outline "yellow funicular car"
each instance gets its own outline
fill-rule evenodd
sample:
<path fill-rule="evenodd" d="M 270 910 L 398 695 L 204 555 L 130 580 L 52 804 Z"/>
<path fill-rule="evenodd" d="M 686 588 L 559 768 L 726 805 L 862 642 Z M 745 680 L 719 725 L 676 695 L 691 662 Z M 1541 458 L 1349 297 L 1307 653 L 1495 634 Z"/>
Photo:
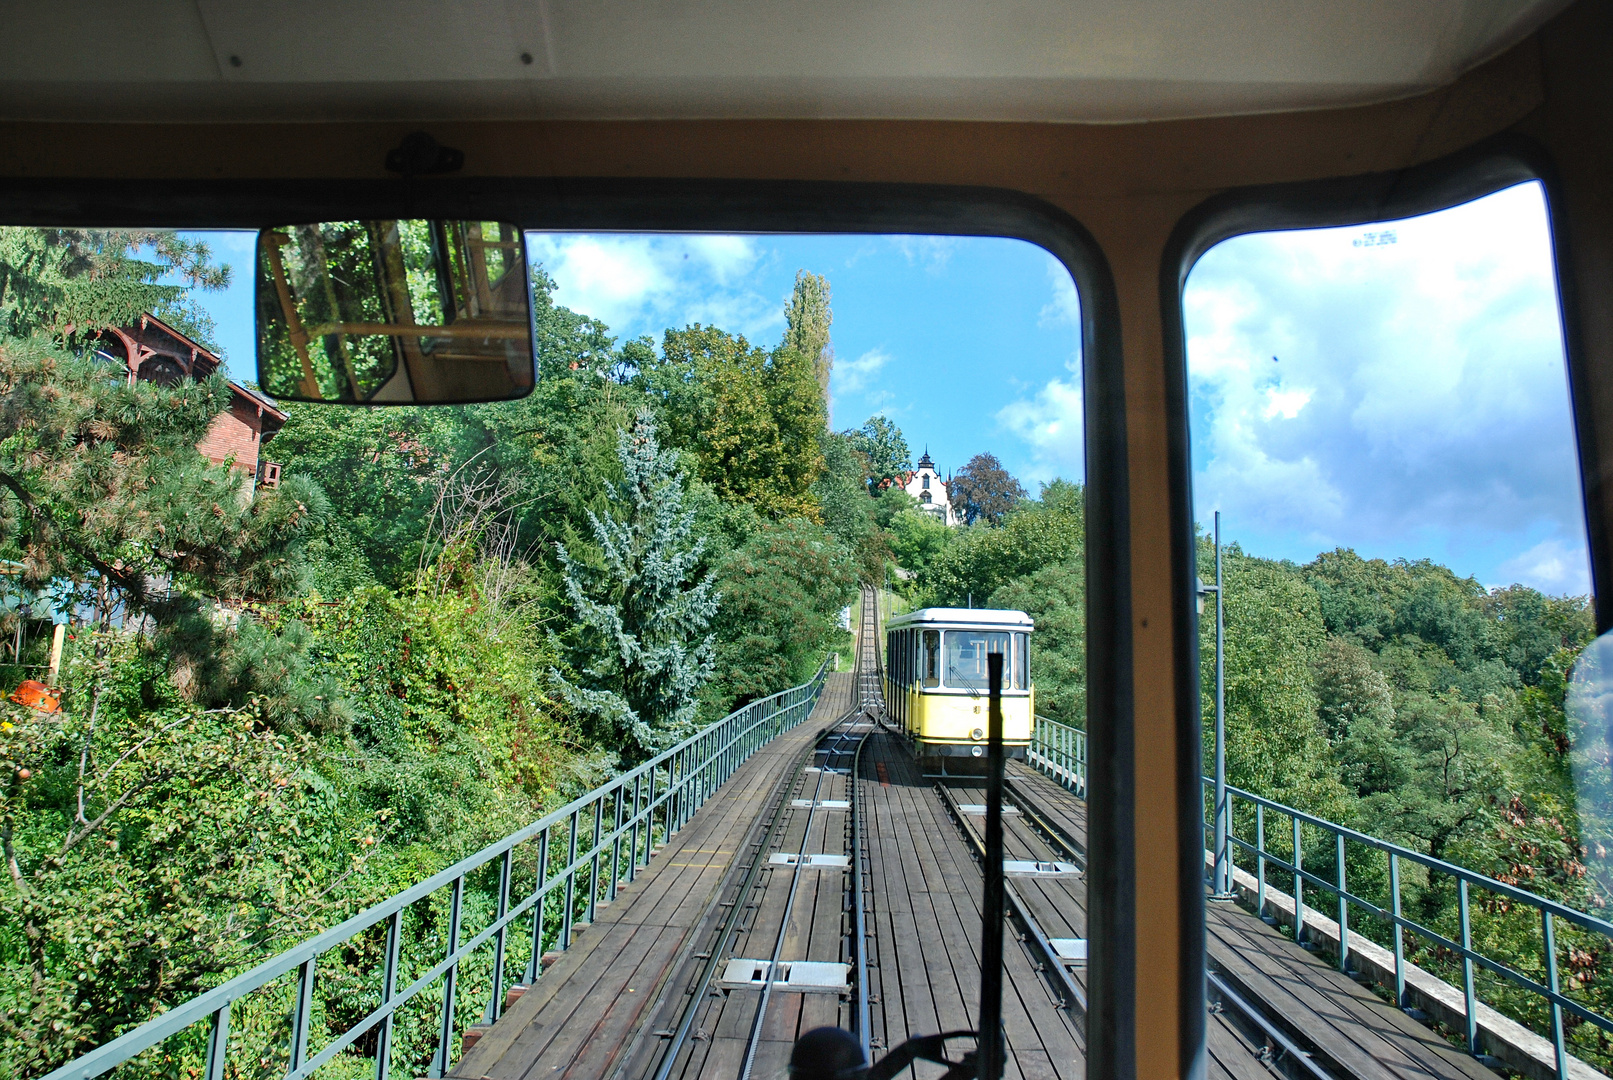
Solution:
<path fill-rule="evenodd" d="M 1034 690 L 1030 678 L 1029 643 L 1035 622 L 1023 611 L 993 609 L 924 608 L 891 619 L 886 625 L 886 698 L 891 715 L 912 740 L 915 753 L 926 772 L 955 773 L 978 772 L 985 761 L 987 733 L 987 655 L 1004 654 L 1003 714 L 1005 747 L 1010 757 L 1025 758 L 1031 735 L 1034 712 Z"/>

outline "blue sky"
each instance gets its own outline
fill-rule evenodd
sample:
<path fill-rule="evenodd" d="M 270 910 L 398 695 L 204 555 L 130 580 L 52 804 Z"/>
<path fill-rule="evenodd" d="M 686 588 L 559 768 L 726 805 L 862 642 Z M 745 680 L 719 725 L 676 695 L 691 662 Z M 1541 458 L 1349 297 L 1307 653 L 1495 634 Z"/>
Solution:
<path fill-rule="evenodd" d="M 1303 560 L 1340 544 L 1372 557 L 1429 557 L 1490 586 L 1521 582 L 1555 593 L 1588 594 L 1588 560 L 1546 211 L 1540 186 L 1531 183 L 1425 217 L 1362 228 L 1252 235 L 1225 241 L 1203 257 L 1189 277 L 1186 295 L 1196 514 L 1203 521 L 1220 508 L 1224 533 L 1258 554 Z"/>
<path fill-rule="evenodd" d="M 1196 514 L 1223 513 L 1223 535 L 1256 554 L 1304 560 L 1339 545 L 1369 556 L 1433 558 L 1490 586 L 1521 581 L 1557 594 L 1589 591 L 1585 544 L 1543 198 L 1535 184 L 1438 214 L 1385 226 L 1245 236 L 1218 245 L 1195 266 L 1186 293 Z M 943 473 L 982 451 L 993 452 L 1030 489 L 1056 476 L 1079 477 L 1083 469 L 1078 299 L 1068 273 L 1044 250 L 1019 241 L 974 238 L 531 234 L 530 253 L 558 281 L 557 302 L 605 321 L 622 340 L 697 321 L 717 325 L 769 347 L 783 335 L 783 308 L 798 268 L 827 276 L 833 292 L 833 423 L 845 429 L 881 412 L 901 426 L 916 457 L 927 446 Z M 252 376 L 251 234 L 209 234 L 218 257 L 238 267 L 229 291 L 197 297 L 213 314 L 234 376 Z"/>

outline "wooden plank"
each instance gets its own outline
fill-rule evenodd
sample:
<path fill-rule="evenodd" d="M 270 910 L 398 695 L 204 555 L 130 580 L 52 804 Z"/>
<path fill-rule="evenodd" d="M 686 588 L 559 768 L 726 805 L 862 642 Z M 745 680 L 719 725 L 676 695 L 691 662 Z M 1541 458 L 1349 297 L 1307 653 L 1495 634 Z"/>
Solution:
<path fill-rule="evenodd" d="M 1207 1043 L 1211 1059 L 1233 1080 L 1272 1080 L 1272 1074 L 1259 1060 L 1254 1049 L 1219 1015 L 1213 1015 L 1208 1018 L 1207 1031 Z"/>
<path fill-rule="evenodd" d="M 648 1005 L 615 1000 L 657 974 L 661 984 L 645 995 L 655 1001 L 674 979 L 670 964 L 710 910 L 723 881 L 776 785 L 778 768 L 815 737 L 820 725 L 808 721 L 787 732 L 753 755 L 639 874 L 636 882 L 620 887 L 617 902 L 599 911 L 595 926 L 577 940 L 453 1071 L 455 1076 L 551 1076 L 558 1066 L 581 1080 L 591 1074 L 569 1067 L 599 1058 L 612 1060 L 654 1010 Z M 607 1022 L 586 1025 L 577 1046 L 544 1035 L 581 1010 L 596 1008 Z M 842 700 L 848 697 L 849 674 L 830 679 Z M 590 1056 L 585 1045 L 589 1039 L 608 1049 Z M 827 702 L 820 698 L 816 718 Z"/>
<path fill-rule="evenodd" d="M 1463 1077 L 1473 1080 L 1494 1080 L 1496 1074 L 1446 1043 L 1436 1032 L 1419 1024 L 1327 964 L 1277 935 L 1262 923 L 1238 910 L 1212 912 L 1209 919 L 1211 956 L 1217 963 L 1234 954 L 1265 976 L 1269 985 L 1279 985 L 1311 1010 L 1310 1022 L 1325 1022 L 1329 1034 L 1336 1039 L 1355 1044 L 1397 1075 Z"/>

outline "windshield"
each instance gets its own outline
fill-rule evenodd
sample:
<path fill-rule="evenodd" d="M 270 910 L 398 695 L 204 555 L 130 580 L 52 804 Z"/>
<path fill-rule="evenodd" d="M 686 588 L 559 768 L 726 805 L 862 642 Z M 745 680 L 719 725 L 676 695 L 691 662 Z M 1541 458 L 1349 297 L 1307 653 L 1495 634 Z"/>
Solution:
<path fill-rule="evenodd" d="M 947 630 L 945 634 L 945 658 L 946 666 L 945 685 L 949 687 L 983 691 L 988 689 L 987 655 L 998 652 L 1010 657 L 1010 633 L 975 630 Z M 1005 665 L 1005 672 L 1013 665 Z M 1016 686 L 1004 688 L 1024 688 Z"/>

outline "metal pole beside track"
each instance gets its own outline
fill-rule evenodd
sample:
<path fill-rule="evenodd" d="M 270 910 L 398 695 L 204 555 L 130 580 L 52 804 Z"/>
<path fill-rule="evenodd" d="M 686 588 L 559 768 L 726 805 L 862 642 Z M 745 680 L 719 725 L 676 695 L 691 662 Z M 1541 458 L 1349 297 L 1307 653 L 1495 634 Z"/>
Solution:
<path fill-rule="evenodd" d="M 1230 826 L 1226 784 L 1225 678 L 1224 659 L 1224 592 L 1219 525 L 1220 513 L 1216 511 L 1214 517 L 1215 597 L 1215 709 L 1214 754 L 1215 783 L 1214 798 L 1214 843 L 1215 863 L 1213 889 L 1214 899 L 1233 899 L 1229 838 Z"/>

